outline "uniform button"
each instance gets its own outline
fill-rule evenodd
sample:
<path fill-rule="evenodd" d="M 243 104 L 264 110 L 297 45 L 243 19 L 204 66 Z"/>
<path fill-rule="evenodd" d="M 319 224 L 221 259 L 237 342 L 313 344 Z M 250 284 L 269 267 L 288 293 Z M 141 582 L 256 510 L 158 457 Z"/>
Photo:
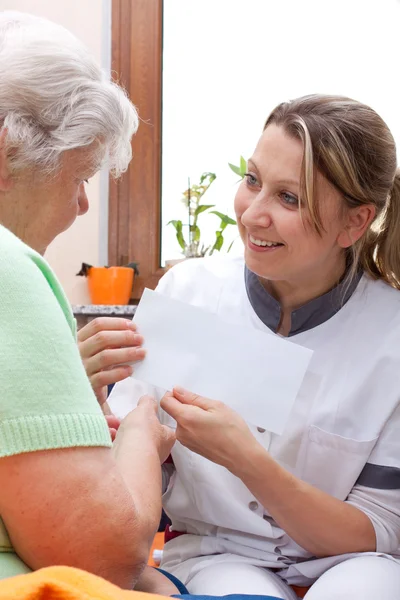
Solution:
<path fill-rule="evenodd" d="M 263 433 L 267 430 L 261 427 L 257 427 L 257 431 L 261 433 Z"/>
<path fill-rule="evenodd" d="M 257 510 L 259 506 L 257 502 L 255 501 L 251 501 L 248 505 L 248 506 L 251 511 L 255 511 Z"/>

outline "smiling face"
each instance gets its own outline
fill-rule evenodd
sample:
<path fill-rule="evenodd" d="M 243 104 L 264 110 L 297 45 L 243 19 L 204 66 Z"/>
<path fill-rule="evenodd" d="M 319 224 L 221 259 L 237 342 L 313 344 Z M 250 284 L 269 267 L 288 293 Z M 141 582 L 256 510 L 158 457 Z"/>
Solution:
<path fill-rule="evenodd" d="M 318 172 L 316 177 L 314 193 L 318 202 L 323 229 L 321 236 L 315 231 L 306 206 L 299 203 L 301 170 L 303 157 L 303 145 L 301 141 L 286 134 L 283 128 L 272 124 L 263 132 L 252 157 L 248 162 L 248 172 L 238 190 L 235 200 L 235 209 L 240 234 L 245 246 L 245 260 L 249 269 L 265 279 L 272 281 L 285 281 L 296 285 L 308 283 L 334 272 L 339 278 L 345 267 L 344 248 L 351 245 L 350 221 L 340 192 Z"/>

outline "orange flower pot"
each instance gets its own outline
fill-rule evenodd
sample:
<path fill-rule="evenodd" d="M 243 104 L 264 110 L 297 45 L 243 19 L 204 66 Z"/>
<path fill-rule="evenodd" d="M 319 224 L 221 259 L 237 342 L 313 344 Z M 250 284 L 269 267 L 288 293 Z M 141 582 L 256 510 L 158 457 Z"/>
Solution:
<path fill-rule="evenodd" d="M 107 305 L 125 305 L 129 304 L 134 278 L 134 269 L 127 267 L 90 267 L 87 274 L 90 297 L 92 304 Z"/>

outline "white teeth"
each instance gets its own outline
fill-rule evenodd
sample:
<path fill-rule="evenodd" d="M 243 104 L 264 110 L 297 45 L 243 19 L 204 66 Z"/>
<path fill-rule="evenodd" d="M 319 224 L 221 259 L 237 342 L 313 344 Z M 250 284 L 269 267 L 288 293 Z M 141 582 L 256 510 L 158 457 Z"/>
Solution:
<path fill-rule="evenodd" d="M 258 246 L 265 247 L 274 247 L 280 245 L 279 243 L 265 241 L 263 240 L 259 240 L 250 235 L 250 241 L 254 244 Z"/>

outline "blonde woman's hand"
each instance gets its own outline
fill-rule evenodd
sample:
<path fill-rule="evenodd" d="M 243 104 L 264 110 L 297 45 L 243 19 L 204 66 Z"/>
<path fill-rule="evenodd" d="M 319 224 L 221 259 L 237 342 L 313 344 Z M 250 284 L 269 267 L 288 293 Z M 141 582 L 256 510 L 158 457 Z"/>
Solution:
<path fill-rule="evenodd" d="M 187 448 L 215 463 L 222 465 L 233 472 L 237 466 L 241 456 L 246 452 L 246 448 L 252 447 L 258 443 L 245 422 L 238 414 L 223 403 L 205 398 L 180 388 L 174 388 L 173 392 L 167 392 L 161 401 L 161 408 L 177 421 L 176 439 Z"/>
<path fill-rule="evenodd" d="M 128 364 L 145 359 L 145 351 L 142 347 L 143 339 L 136 331 L 136 325 L 131 321 L 126 319 L 109 317 L 100 317 L 91 321 L 78 332 L 78 345 L 82 360 L 87 374 L 100 405 L 104 405 L 107 398 L 107 386 L 123 380 L 133 374 L 133 367 Z"/>
<path fill-rule="evenodd" d="M 118 429 L 114 444 L 118 452 L 119 439 L 123 436 L 131 435 L 143 441 L 143 451 L 149 447 L 155 448 L 159 456 L 161 465 L 167 459 L 176 440 L 174 431 L 170 428 L 160 423 L 157 413 L 157 403 L 149 396 L 143 396 L 139 401 L 137 407 L 128 414 L 122 421 Z"/>

